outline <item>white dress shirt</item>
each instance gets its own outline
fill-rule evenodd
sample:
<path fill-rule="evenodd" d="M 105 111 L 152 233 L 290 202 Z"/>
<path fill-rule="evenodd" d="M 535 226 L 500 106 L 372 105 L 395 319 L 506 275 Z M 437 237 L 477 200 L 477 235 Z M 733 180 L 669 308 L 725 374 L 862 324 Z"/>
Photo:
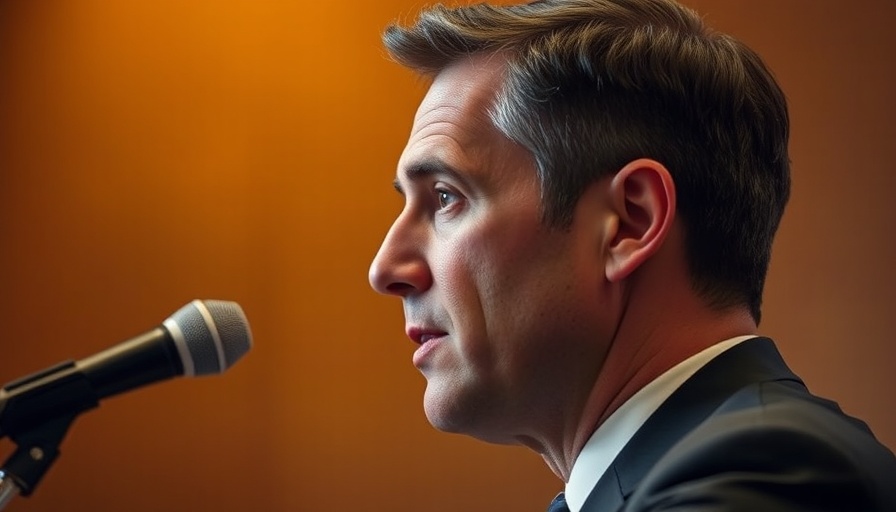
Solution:
<path fill-rule="evenodd" d="M 598 428 L 587 442 L 577 457 L 565 488 L 566 501 L 571 512 L 579 512 L 591 491 L 619 453 L 637 431 L 664 401 L 690 377 L 715 357 L 736 345 L 755 336 L 748 335 L 733 338 L 720 342 L 694 355 L 671 368 L 634 394 L 605 421 Z"/>

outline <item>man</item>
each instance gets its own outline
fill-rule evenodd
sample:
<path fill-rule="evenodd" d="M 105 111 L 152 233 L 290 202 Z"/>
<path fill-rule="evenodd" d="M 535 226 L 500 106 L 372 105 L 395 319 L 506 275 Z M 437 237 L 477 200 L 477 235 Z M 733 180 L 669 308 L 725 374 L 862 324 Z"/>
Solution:
<path fill-rule="evenodd" d="M 669 0 L 544 0 L 512 7 L 475 6 L 426 10 L 412 27 L 390 27 L 383 38 L 390 53 L 399 62 L 432 79 L 399 162 L 395 185 L 406 201 L 369 270 L 373 288 L 403 299 L 407 335 L 419 345 L 412 360 L 427 380 L 423 409 L 436 429 L 467 434 L 489 442 L 522 444 L 538 452 L 567 486 L 553 507 L 574 512 L 626 510 L 896 510 L 896 459 L 861 422 L 843 414 L 835 404 L 813 396 L 782 361 L 771 340 L 757 336 L 762 292 L 773 237 L 789 195 L 788 122 L 785 97 L 758 56 L 739 42 L 705 27 L 698 15 Z"/>

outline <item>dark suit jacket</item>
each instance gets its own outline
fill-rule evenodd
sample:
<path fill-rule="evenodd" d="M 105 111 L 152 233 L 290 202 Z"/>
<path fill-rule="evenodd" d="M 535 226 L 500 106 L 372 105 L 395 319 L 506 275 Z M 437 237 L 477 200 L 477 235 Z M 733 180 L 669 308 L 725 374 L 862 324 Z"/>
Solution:
<path fill-rule="evenodd" d="M 583 508 L 583 512 L 644 511 L 649 510 L 734 511 L 896 511 L 896 460 L 892 452 L 878 442 L 864 423 L 844 414 L 835 403 L 812 395 L 799 378 L 789 370 L 771 340 L 759 337 L 742 343 L 721 354 L 691 377 L 655 412 L 627 444 L 592 491 Z"/>

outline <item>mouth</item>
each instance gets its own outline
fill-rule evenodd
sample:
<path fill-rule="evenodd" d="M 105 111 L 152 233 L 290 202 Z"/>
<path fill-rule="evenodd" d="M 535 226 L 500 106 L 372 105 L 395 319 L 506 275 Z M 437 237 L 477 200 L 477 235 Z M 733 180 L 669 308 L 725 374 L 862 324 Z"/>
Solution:
<path fill-rule="evenodd" d="M 438 352 L 442 340 L 449 336 L 447 332 L 435 329 L 427 328 L 416 328 L 412 327 L 407 329 L 408 337 L 417 344 L 419 345 L 413 355 L 413 364 L 425 374 L 426 369 L 430 369 L 434 363 L 435 353 Z"/>
<path fill-rule="evenodd" d="M 409 327 L 407 330 L 408 337 L 417 344 L 422 345 L 434 339 L 447 335 L 446 332 L 434 329 L 427 328 Z"/>

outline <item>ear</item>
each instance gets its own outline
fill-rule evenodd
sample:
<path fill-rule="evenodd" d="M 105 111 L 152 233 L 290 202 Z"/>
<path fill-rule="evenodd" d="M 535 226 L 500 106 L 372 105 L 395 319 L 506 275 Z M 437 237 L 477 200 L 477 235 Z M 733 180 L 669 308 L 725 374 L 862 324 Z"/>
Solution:
<path fill-rule="evenodd" d="M 610 207 L 613 211 L 616 222 L 616 230 L 611 235 L 607 248 L 606 276 L 611 282 L 623 280 L 660 249 L 672 226 L 676 210 L 676 194 L 674 182 L 669 172 L 662 164 L 650 159 L 638 159 L 627 164 L 611 180 L 608 190 Z"/>

